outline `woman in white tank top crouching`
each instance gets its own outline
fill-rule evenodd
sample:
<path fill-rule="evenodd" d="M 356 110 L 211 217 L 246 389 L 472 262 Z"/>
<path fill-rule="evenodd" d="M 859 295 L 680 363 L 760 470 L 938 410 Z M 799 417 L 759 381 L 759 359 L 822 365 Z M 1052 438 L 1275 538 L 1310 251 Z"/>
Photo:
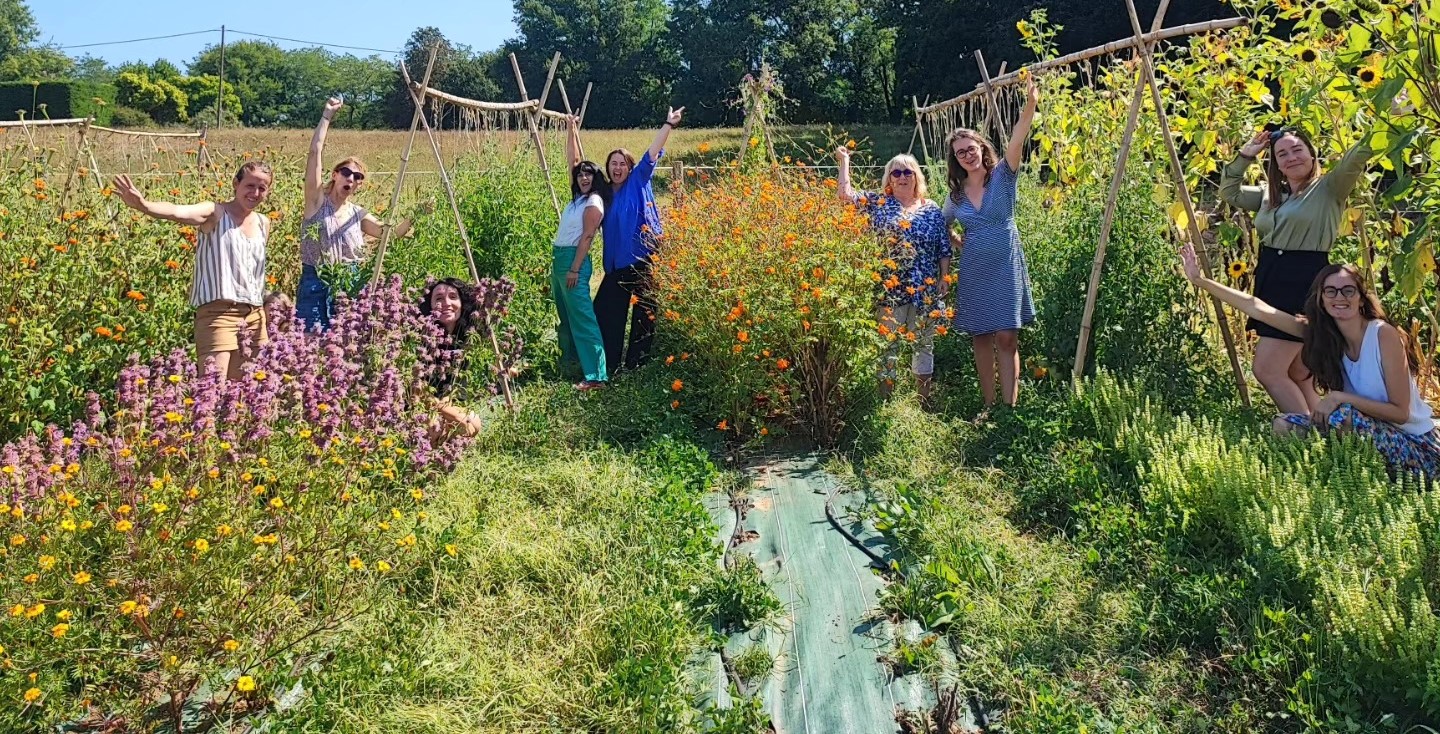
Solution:
<path fill-rule="evenodd" d="M 201 375 L 213 367 L 221 379 L 241 377 L 244 364 L 254 353 L 247 348 L 267 342 L 264 302 L 269 218 L 255 211 L 269 194 L 274 174 L 265 162 L 251 161 L 242 165 L 235 175 L 233 199 L 223 202 L 206 202 L 184 205 L 147 200 L 127 175 L 116 176 L 113 188 L 127 206 L 149 216 L 196 227 L 195 273 L 189 293 L 189 302 L 196 310 L 194 336 Z"/>
<path fill-rule="evenodd" d="M 1414 377 L 1419 361 L 1412 341 L 1385 318 L 1384 310 L 1374 295 L 1367 290 L 1360 272 L 1350 264 L 1330 264 L 1319 271 L 1308 293 L 1302 315 L 1288 314 L 1250 295 L 1221 285 L 1203 275 L 1190 245 L 1180 250 L 1187 279 L 1257 320 L 1303 339 L 1301 359 L 1324 395 L 1311 415 L 1287 413 L 1275 418 L 1274 429 L 1281 434 L 1310 429 L 1351 431 L 1372 441 L 1392 467 L 1433 475 L 1440 466 L 1440 433 L 1436 430 L 1432 409 L 1421 397 Z"/>

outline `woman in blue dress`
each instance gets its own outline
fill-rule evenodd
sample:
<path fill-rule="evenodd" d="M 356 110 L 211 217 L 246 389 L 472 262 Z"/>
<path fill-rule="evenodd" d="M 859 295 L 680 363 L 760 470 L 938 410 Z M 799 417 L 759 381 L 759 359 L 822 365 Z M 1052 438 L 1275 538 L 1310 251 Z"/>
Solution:
<path fill-rule="evenodd" d="M 943 300 L 947 292 L 952 244 L 940 207 L 928 198 L 924 173 L 916 158 L 906 154 L 894 156 L 885 167 L 881 192 L 856 191 L 850 182 L 849 148 L 837 149 L 838 191 L 841 200 L 855 205 L 869 217 L 871 229 L 881 238 L 884 255 L 875 272 L 878 292 L 877 317 L 879 331 L 888 343 L 881 369 L 880 393 L 888 398 L 895 381 L 901 344 L 912 344 L 911 372 L 915 375 L 921 404 L 929 407 L 934 366 L 933 340 L 937 333 L 945 333 L 941 321 L 946 312 Z"/>
<path fill-rule="evenodd" d="M 997 161 L 995 149 L 979 131 L 961 128 L 947 137 L 947 178 L 951 192 L 942 211 L 946 223 L 958 222 L 964 232 L 955 291 L 955 327 L 971 336 L 983 400 L 987 409 L 997 401 L 997 371 L 1000 399 L 1012 406 L 1017 402 L 1019 368 L 1018 331 L 1035 320 L 1028 272 L 1015 219 L 1018 171 L 1040 95 L 1033 78 L 1028 83 L 1027 102 L 1013 130 L 1004 158 Z"/>

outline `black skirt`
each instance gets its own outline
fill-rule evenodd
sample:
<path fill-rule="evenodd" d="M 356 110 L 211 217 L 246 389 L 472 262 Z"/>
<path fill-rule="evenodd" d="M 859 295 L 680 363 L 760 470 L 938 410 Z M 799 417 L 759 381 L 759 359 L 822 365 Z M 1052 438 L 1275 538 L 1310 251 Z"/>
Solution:
<path fill-rule="evenodd" d="M 1310 289 L 1319 272 L 1329 264 L 1329 252 L 1281 250 L 1262 246 L 1255 274 L 1254 296 L 1279 310 L 1298 316 L 1302 311 Z M 1245 329 L 1253 331 L 1259 336 L 1301 343 L 1300 338 L 1274 328 L 1254 318 L 1249 318 Z"/>

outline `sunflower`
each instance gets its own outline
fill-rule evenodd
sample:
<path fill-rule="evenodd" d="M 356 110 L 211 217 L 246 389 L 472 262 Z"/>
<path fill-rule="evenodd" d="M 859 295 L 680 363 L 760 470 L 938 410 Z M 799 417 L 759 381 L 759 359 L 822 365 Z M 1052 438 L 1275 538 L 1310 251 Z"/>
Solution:
<path fill-rule="evenodd" d="M 1343 25 L 1344 21 L 1343 17 L 1336 11 L 1332 9 L 1326 9 L 1321 14 L 1320 19 L 1323 25 L 1333 30 L 1338 29 Z"/>
<path fill-rule="evenodd" d="M 1358 79 L 1365 88 L 1372 89 L 1379 85 L 1383 80 L 1383 57 L 1377 54 L 1371 57 L 1368 63 L 1364 66 L 1360 68 L 1356 75 Z"/>
<path fill-rule="evenodd" d="M 1314 63 L 1318 58 L 1318 54 L 1313 48 L 1307 47 L 1303 47 L 1299 50 L 1297 55 L 1300 61 L 1307 64 Z"/>
<path fill-rule="evenodd" d="M 1248 271 L 1248 264 L 1242 260 L 1232 261 L 1228 269 L 1229 274 L 1232 279 L 1237 279 L 1245 275 Z"/>

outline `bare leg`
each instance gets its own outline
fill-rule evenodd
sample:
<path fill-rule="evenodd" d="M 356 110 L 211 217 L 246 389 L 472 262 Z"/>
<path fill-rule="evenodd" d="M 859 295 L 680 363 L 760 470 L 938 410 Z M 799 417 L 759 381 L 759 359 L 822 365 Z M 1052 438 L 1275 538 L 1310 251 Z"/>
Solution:
<path fill-rule="evenodd" d="M 1000 399 L 1009 405 L 1014 406 L 1018 400 L 1018 377 L 1020 366 L 1018 351 L 1018 332 L 1014 330 L 1005 330 L 994 333 L 999 372 L 1000 392 Z"/>
<path fill-rule="evenodd" d="M 995 334 L 986 334 L 972 337 L 972 344 L 974 351 L 977 374 L 980 386 L 984 406 L 988 408 L 994 404 L 996 399 L 996 375 Z"/>
<path fill-rule="evenodd" d="M 1302 344 L 1269 337 L 1261 337 L 1256 346 L 1252 369 L 1253 373 L 1282 413 L 1309 413 L 1311 405 L 1301 387 L 1291 376 L 1291 367 L 1298 358 Z"/>
<path fill-rule="evenodd" d="M 232 359 L 233 351 L 216 351 L 198 355 L 200 363 L 200 376 L 208 375 L 212 371 L 218 374 L 221 382 L 238 377 L 238 369 L 239 360 Z"/>
<path fill-rule="evenodd" d="M 1303 362 L 1300 353 L 1297 353 L 1295 359 L 1291 364 L 1288 373 L 1291 380 L 1295 382 L 1302 392 L 1308 410 L 1312 412 L 1319 403 L 1320 399 L 1314 388 L 1313 376 Z"/>

